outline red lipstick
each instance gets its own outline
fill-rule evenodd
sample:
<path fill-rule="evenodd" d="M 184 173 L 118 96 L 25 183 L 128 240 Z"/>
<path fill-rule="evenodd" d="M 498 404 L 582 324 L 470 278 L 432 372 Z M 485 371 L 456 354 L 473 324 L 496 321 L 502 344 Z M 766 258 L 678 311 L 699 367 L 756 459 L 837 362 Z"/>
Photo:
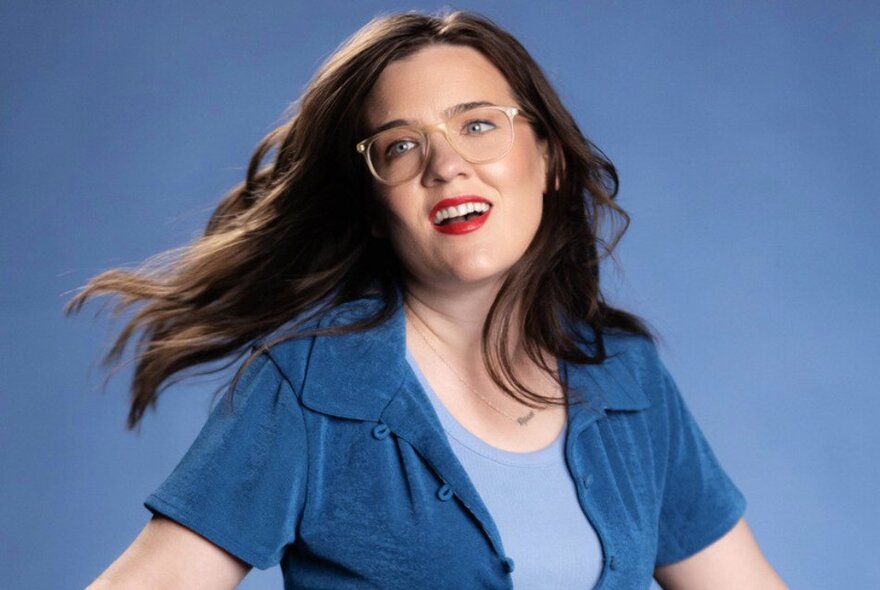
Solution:
<path fill-rule="evenodd" d="M 436 204 L 431 210 L 429 214 L 429 220 L 434 228 L 439 232 L 447 234 L 462 234 L 471 232 L 480 228 L 487 220 L 492 210 L 491 206 L 491 202 L 484 198 L 476 195 L 463 195 L 455 197 L 443 199 Z M 477 203 L 484 203 L 490 206 L 488 210 L 481 214 L 466 220 L 461 220 L 441 225 L 436 225 L 433 221 L 439 211 L 448 207 L 457 206 L 468 202 Z"/>

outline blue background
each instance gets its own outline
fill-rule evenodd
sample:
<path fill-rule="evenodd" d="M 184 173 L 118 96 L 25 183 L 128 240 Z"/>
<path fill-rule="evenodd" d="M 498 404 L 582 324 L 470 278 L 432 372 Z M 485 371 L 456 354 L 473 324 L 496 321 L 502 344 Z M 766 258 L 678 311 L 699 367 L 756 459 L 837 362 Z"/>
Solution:
<path fill-rule="evenodd" d="M 793 588 L 880 588 L 876 543 L 878 524 L 878 339 L 880 184 L 880 9 L 875 2 L 712 2 L 472 2 L 460 6 L 483 12 L 517 35 L 544 68 L 586 133 L 611 157 L 622 177 L 619 203 L 632 214 L 633 224 L 604 274 L 611 301 L 646 317 L 666 337 L 661 353 L 725 467 L 749 499 L 748 518 L 767 556 Z M 121 323 L 92 319 L 101 306 L 93 302 L 80 317 L 65 321 L 60 310 L 74 290 L 103 269 L 136 263 L 197 236 L 218 198 L 242 177 L 252 150 L 336 45 L 378 12 L 410 8 L 437 9 L 439 4 L 414 2 L 332 3 L 319 9 L 303 2 L 16 2 L 0 7 L 0 196 L 0 332 L 0 588 L 84 587 L 124 550 L 149 518 L 141 503 L 175 466 L 206 418 L 216 381 L 202 379 L 173 388 L 135 434 L 124 430 L 130 367 L 123 367 L 101 395 L 102 371 L 98 362 Z M 279 588 L 280 572 L 276 569 L 249 575 L 242 588 Z"/>

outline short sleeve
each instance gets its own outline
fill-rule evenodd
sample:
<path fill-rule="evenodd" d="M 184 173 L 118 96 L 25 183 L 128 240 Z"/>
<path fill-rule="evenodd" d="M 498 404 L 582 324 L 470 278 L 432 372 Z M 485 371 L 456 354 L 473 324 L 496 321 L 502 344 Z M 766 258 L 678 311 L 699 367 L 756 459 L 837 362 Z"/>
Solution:
<path fill-rule="evenodd" d="M 144 502 L 146 509 L 174 520 L 258 569 L 266 569 L 280 562 L 286 547 L 294 541 L 305 498 L 307 467 L 307 452 L 304 420 L 298 398 L 267 355 L 262 355 L 253 361 L 242 375 L 234 390 L 226 393 L 216 405 L 195 441 L 171 474 Z"/>
<path fill-rule="evenodd" d="M 659 526 L 658 550 L 656 560 L 656 566 L 668 565 L 689 557 L 717 540 L 730 530 L 743 515 L 746 503 L 743 496 L 722 468 L 699 427 L 688 409 L 668 371 L 660 364 L 660 370 L 665 394 L 668 442 L 668 450 Z"/>

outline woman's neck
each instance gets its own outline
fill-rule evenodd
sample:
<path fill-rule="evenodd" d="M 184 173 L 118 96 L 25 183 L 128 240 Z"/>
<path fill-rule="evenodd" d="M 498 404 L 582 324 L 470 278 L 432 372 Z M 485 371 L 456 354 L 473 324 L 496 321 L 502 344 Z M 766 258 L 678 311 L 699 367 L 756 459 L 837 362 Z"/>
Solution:
<path fill-rule="evenodd" d="M 404 293 L 404 301 L 409 321 L 419 322 L 421 328 L 430 332 L 430 337 L 448 355 L 467 365 L 482 366 L 482 349 L 483 329 L 489 310 L 494 302 L 498 292 L 498 287 L 476 288 L 464 293 L 422 289 L 415 285 L 408 285 Z M 515 318 L 520 316 L 517 312 L 511 324 L 509 333 L 511 357 L 516 358 L 523 354 L 519 346 L 519 324 Z"/>
<path fill-rule="evenodd" d="M 487 371 L 482 354 L 482 334 L 485 320 L 498 291 L 487 294 L 481 299 L 477 296 L 452 298 L 439 296 L 435 291 L 427 293 L 407 288 L 404 293 L 404 302 L 407 319 L 407 344 L 418 360 L 437 356 L 444 367 L 469 384 L 468 389 L 475 388 L 494 399 L 496 403 L 520 410 L 519 406 L 511 406 L 510 401 L 492 380 Z M 520 322 L 516 319 L 522 317 L 518 305 L 509 327 L 508 359 L 517 379 L 532 390 L 548 396 L 561 395 L 556 383 L 530 358 L 520 344 Z M 555 357 L 545 353 L 543 361 L 555 375 L 557 370 Z"/>

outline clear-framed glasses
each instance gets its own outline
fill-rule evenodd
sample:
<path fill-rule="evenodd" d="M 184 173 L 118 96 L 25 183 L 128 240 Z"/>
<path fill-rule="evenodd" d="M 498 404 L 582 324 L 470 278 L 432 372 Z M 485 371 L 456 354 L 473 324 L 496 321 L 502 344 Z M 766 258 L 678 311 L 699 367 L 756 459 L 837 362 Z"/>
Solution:
<path fill-rule="evenodd" d="M 516 107 L 506 107 L 490 105 L 473 108 L 453 115 L 442 122 L 422 127 L 403 126 L 386 129 L 356 144 L 357 151 L 363 155 L 372 174 L 380 182 L 390 185 L 403 183 L 421 174 L 425 168 L 430 147 L 429 133 L 435 130 L 442 131 L 452 148 L 466 161 L 477 164 L 498 160 L 508 153 L 513 143 L 514 135 L 513 118 L 522 112 Z"/>

